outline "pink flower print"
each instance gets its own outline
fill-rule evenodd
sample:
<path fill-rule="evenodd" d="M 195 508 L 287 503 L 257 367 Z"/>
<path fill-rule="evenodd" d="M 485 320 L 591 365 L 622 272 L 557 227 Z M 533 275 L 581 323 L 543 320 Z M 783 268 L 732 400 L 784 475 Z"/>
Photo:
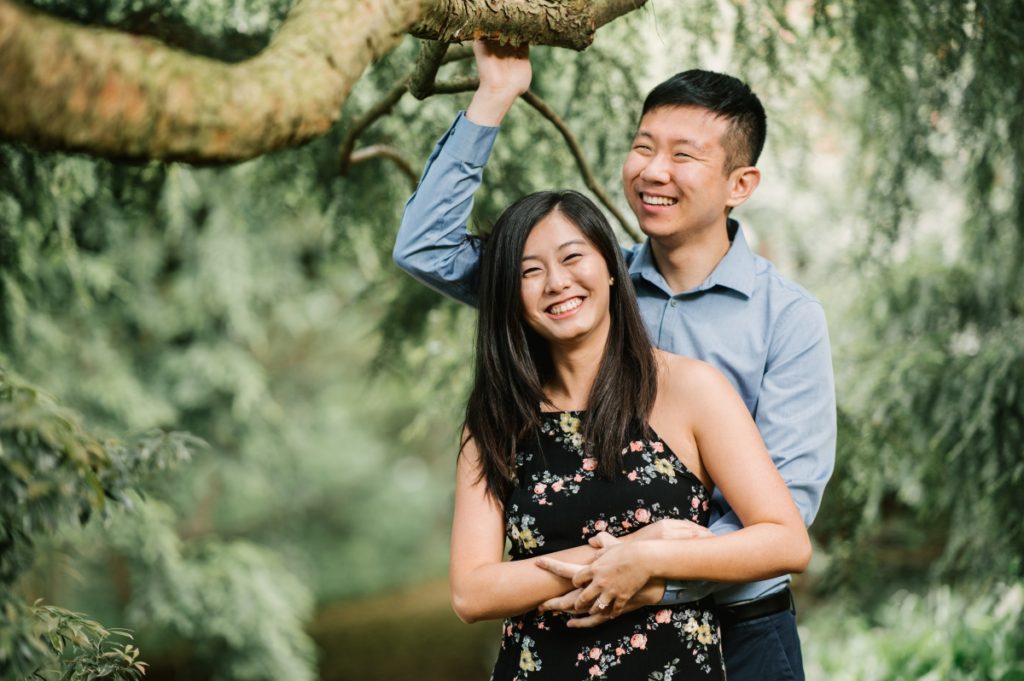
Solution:
<path fill-rule="evenodd" d="M 574 481 L 578 483 L 582 481 L 583 479 L 581 475 L 580 474 L 576 474 L 574 477 Z"/>
<path fill-rule="evenodd" d="M 635 481 L 637 478 L 637 473 L 634 469 L 634 471 L 630 471 L 627 476 L 627 478 L 631 481 Z"/>
<path fill-rule="evenodd" d="M 594 660 L 600 659 L 601 654 L 601 649 L 597 647 L 592 647 L 589 652 L 589 657 Z"/>
<path fill-rule="evenodd" d="M 629 445 L 630 451 L 635 452 L 639 452 L 643 450 L 643 445 L 642 441 L 632 441 Z"/>
<path fill-rule="evenodd" d="M 604 519 L 600 519 L 594 522 L 594 526 L 595 530 L 599 532 L 604 531 L 607 527 L 607 523 Z"/>
<path fill-rule="evenodd" d="M 703 510 L 706 511 L 709 509 L 709 502 L 705 500 L 702 505 Z"/>
<path fill-rule="evenodd" d="M 598 665 L 594 665 L 588 670 L 591 677 L 592 676 L 599 676 L 601 675 L 601 671 L 599 666 Z"/>
<path fill-rule="evenodd" d="M 583 460 L 582 465 L 583 470 L 588 471 L 592 471 L 596 469 L 597 465 L 597 459 L 590 457 L 588 457 Z"/>
<path fill-rule="evenodd" d="M 616 656 L 621 656 L 625 654 L 625 649 L 620 646 L 615 649 L 615 652 Z"/>
<path fill-rule="evenodd" d="M 664 446 L 662 442 L 656 441 L 651 444 L 652 450 L 657 453 L 664 453 Z"/>
<path fill-rule="evenodd" d="M 537 500 L 539 505 L 546 505 L 547 503 L 548 502 L 544 499 Z"/>
<path fill-rule="evenodd" d="M 563 480 L 560 479 L 553 483 L 552 483 L 551 487 L 552 491 L 556 492 L 560 492 L 563 488 L 564 484 Z"/>
<path fill-rule="evenodd" d="M 534 487 L 533 492 L 537 495 L 543 494 L 546 489 L 546 484 L 542 483 L 537 483 Z"/>
<path fill-rule="evenodd" d="M 630 528 L 632 525 L 628 520 L 624 520 L 621 522 L 621 526 L 626 529 Z"/>
<path fill-rule="evenodd" d="M 577 659 L 579 661 L 580 661 L 584 660 L 584 656 L 582 652 L 578 654 Z"/>
<path fill-rule="evenodd" d="M 666 608 L 658 611 L 655 616 L 655 621 L 660 624 L 670 623 L 671 619 L 671 611 Z"/>
<path fill-rule="evenodd" d="M 645 523 L 649 521 L 651 516 L 650 512 L 644 508 L 639 508 L 634 512 L 634 517 L 638 523 Z"/>
<path fill-rule="evenodd" d="M 693 497 L 691 500 L 691 504 L 692 508 L 697 509 L 700 505 L 700 499 L 697 497 Z"/>
<path fill-rule="evenodd" d="M 646 635 L 636 633 L 631 636 L 630 641 L 630 646 L 634 648 L 642 650 L 645 649 L 647 639 Z"/>

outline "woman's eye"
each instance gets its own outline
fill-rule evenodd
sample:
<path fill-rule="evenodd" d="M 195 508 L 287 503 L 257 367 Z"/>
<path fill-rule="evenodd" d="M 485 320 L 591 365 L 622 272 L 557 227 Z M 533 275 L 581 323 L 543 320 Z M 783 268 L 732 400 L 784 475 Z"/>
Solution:
<path fill-rule="evenodd" d="M 524 278 L 528 277 L 539 272 L 541 270 L 535 267 L 534 268 L 530 268 L 523 270 L 521 276 Z"/>
<path fill-rule="evenodd" d="M 563 258 L 563 263 L 567 263 L 575 260 L 583 256 L 581 253 L 571 253 Z"/>

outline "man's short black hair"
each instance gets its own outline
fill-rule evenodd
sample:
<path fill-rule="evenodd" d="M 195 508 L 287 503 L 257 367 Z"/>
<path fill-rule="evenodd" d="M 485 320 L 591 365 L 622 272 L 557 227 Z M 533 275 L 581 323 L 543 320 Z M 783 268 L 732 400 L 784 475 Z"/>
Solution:
<path fill-rule="evenodd" d="M 738 167 L 756 164 L 764 145 L 766 134 L 766 115 L 760 100 L 746 84 L 733 76 L 693 68 L 675 75 L 655 87 L 648 95 L 643 104 L 642 115 L 661 107 L 699 107 L 727 120 L 729 127 L 722 141 L 726 152 L 725 169 L 726 174 Z"/>

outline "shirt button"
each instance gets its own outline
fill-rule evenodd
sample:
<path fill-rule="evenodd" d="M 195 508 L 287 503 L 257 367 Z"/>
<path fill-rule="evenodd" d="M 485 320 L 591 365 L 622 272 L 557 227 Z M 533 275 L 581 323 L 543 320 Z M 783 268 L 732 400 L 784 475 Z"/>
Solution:
<path fill-rule="evenodd" d="M 672 307 L 676 307 L 677 305 L 677 300 L 673 299 L 670 302 L 670 306 Z"/>

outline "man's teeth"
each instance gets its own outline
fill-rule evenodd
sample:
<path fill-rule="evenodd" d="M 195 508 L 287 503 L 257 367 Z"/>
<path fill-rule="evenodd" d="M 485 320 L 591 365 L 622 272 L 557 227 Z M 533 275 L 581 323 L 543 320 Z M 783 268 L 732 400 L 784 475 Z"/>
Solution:
<path fill-rule="evenodd" d="M 566 302 L 554 305 L 549 308 L 550 313 L 556 315 L 564 313 L 577 308 L 583 303 L 582 299 L 578 298 L 574 298 Z"/>
<path fill-rule="evenodd" d="M 643 203 L 648 205 L 667 206 L 677 204 L 677 199 L 668 197 L 654 196 L 645 194 L 641 194 Z"/>

